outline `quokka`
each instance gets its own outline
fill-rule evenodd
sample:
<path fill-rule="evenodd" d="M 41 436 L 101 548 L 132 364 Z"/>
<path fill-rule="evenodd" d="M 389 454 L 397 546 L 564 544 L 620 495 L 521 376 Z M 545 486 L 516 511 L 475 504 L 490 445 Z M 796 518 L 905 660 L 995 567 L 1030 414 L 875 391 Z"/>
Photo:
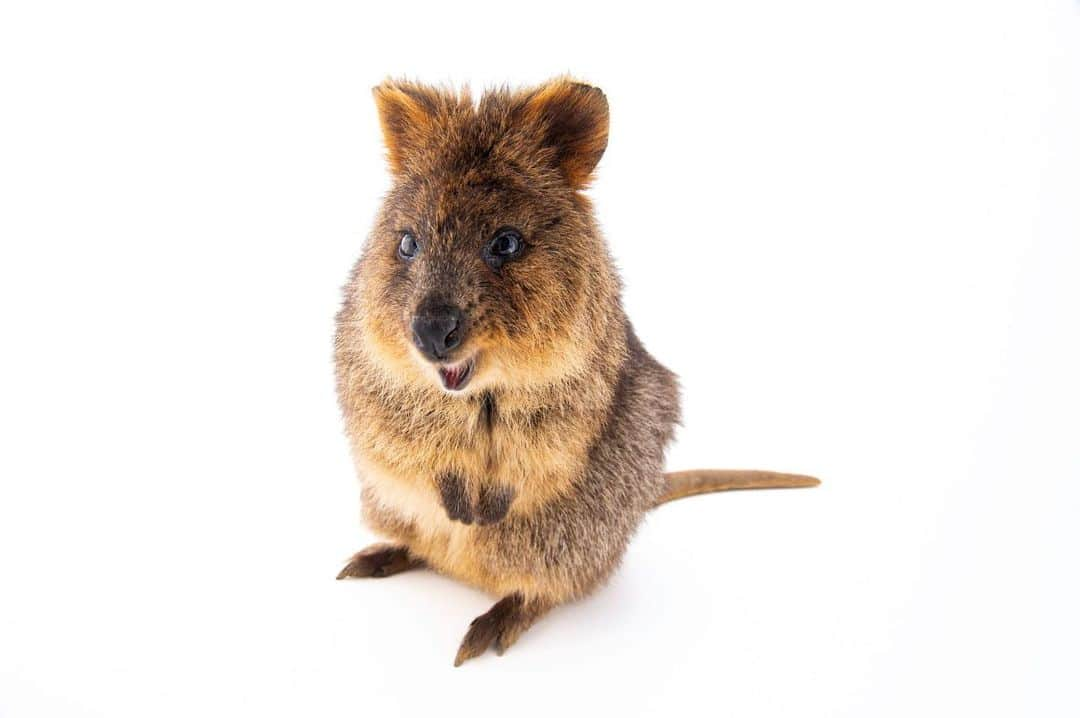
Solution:
<path fill-rule="evenodd" d="M 664 452 L 680 415 L 677 378 L 644 350 L 621 306 L 619 278 L 584 191 L 607 146 L 609 115 L 606 97 L 598 88 L 560 77 L 533 89 L 486 91 L 475 104 L 469 93 L 391 80 L 373 90 L 394 181 L 346 287 L 335 339 L 337 384 L 346 430 L 362 485 L 363 516 L 370 527 L 388 540 L 356 553 L 337 578 L 384 577 L 423 565 L 499 596 L 493 607 L 472 622 L 456 655 L 455 666 L 493 647 L 500 654 L 551 607 L 590 594 L 614 571 L 644 514 L 661 503 L 693 494 L 729 489 L 814 486 L 816 478 L 771 472 L 710 470 L 663 473 Z"/>

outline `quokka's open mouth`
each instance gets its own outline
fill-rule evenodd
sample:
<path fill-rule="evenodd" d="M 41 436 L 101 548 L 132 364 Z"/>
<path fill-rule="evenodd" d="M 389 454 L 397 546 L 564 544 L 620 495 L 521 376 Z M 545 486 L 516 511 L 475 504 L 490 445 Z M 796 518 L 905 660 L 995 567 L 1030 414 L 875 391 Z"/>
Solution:
<path fill-rule="evenodd" d="M 440 366 L 438 369 L 444 388 L 450 391 L 460 391 L 467 385 L 473 373 L 475 362 L 474 357 L 454 364 Z"/>

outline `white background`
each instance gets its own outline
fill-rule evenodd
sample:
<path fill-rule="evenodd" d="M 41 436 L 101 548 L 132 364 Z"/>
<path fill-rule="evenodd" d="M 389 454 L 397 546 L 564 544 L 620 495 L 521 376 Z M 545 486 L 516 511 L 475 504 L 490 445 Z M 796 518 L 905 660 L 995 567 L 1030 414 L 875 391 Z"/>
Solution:
<path fill-rule="evenodd" d="M 241 3 L 3 3 L 0 21 L 0 716 L 688 715 L 769 716 L 1078 715 L 1080 440 L 1080 288 L 1080 5 L 1072 1 L 794 1 L 728 3 L 706 10 L 679 3 L 604 9 L 582 2 L 397 4 Z M 473 85 L 530 83 L 567 71 L 603 87 L 611 101 L 611 138 L 592 196 L 627 285 L 626 304 L 647 347 L 682 376 L 686 416 L 669 466 L 765 467 L 818 474 L 819 490 L 716 495 L 670 504 L 647 518 L 615 580 L 591 599 L 554 611 L 500 659 L 491 654 L 455 670 L 450 663 L 467 625 L 493 598 L 426 572 L 369 582 L 334 582 L 342 560 L 374 538 L 359 527 L 358 493 L 333 394 L 330 336 L 340 290 L 388 182 L 369 88 L 388 75 Z"/>

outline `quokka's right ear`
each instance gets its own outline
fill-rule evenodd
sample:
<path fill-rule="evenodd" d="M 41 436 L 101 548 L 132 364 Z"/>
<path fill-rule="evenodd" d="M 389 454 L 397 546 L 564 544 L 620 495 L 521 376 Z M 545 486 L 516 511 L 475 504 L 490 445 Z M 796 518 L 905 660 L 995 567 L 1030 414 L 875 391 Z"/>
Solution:
<path fill-rule="evenodd" d="M 458 94 L 403 80 L 387 80 L 372 89 L 378 111 L 391 171 L 396 174 L 402 174 L 408 166 L 409 159 L 425 147 L 436 128 L 438 117 L 469 101 L 467 91 Z"/>
<path fill-rule="evenodd" d="M 607 147 L 609 118 L 608 104 L 604 93 L 598 88 L 561 76 L 524 94 L 520 109 L 523 120 L 539 129 L 542 145 L 552 153 L 552 159 L 573 189 L 582 189 L 589 183 L 592 173 Z"/>

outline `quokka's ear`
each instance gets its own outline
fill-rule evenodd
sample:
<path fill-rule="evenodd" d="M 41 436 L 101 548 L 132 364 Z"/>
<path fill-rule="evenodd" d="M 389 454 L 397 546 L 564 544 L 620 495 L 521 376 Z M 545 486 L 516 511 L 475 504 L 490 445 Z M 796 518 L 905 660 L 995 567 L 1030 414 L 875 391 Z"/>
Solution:
<path fill-rule="evenodd" d="M 541 130 L 543 147 L 553 149 L 555 162 L 572 188 L 581 189 L 588 185 L 593 171 L 605 151 L 608 137 L 609 117 L 608 104 L 605 96 L 599 88 L 565 78 L 558 78 L 525 94 L 522 110 L 525 120 L 536 125 Z"/>
<path fill-rule="evenodd" d="M 460 99 L 438 89 L 406 81 L 388 80 L 372 89 L 378 112 L 391 171 L 397 175 L 403 172 L 410 156 L 422 148 L 432 133 L 437 118 L 452 105 L 458 104 Z"/>

